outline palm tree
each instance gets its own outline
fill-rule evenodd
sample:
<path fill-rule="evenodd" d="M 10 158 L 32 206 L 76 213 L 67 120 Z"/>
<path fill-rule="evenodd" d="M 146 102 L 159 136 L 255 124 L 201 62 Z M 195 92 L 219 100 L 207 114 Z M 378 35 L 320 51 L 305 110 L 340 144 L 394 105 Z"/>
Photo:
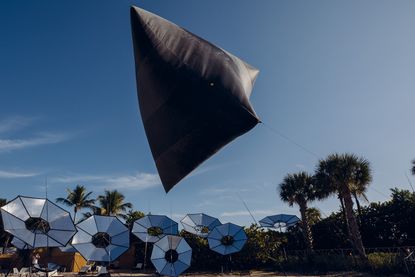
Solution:
<path fill-rule="evenodd" d="M 66 198 L 57 198 L 56 201 L 58 203 L 62 203 L 65 205 L 70 207 L 74 207 L 74 220 L 76 223 L 76 216 L 78 211 L 83 208 L 92 208 L 95 202 L 95 200 L 94 199 L 90 199 L 92 192 L 87 192 L 86 188 L 82 185 L 76 185 L 75 190 L 67 189 L 67 194 Z"/>
<path fill-rule="evenodd" d="M 316 187 L 322 193 L 319 195 L 324 195 L 338 194 L 343 201 L 346 218 L 346 223 L 348 228 L 350 240 L 360 256 L 364 259 L 368 259 L 367 258 L 353 209 L 353 204 L 352 195 L 353 191 L 357 191 L 357 188 L 364 189 L 368 186 L 372 179 L 371 171 L 369 162 L 365 159 L 352 154 L 336 154 L 338 153 L 329 155 L 325 160 L 320 160 L 316 170 L 315 179 L 316 177 Z"/>
<path fill-rule="evenodd" d="M 132 208 L 132 204 L 128 202 L 124 203 L 125 196 L 121 193 L 116 190 L 111 191 L 107 190 L 105 190 L 104 195 L 102 195 L 98 196 L 97 200 L 99 204 L 100 211 L 102 215 L 110 215 L 119 216 L 127 219 L 127 215 L 125 213 L 127 210 Z"/>
<path fill-rule="evenodd" d="M 322 219 L 320 210 L 318 208 L 312 207 L 311 208 L 307 208 L 306 212 L 308 220 L 310 226 L 312 226 L 319 222 Z"/>
<path fill-rule="evenodd" d="M 143 212 L 139 211 L 137 211 L 130 209 L 126 215 L 126 225 L 129 226 L 130 230 L 132 229 L 133 225 L 134 222 L 139 219 L 144 217 L 146 215 Z"/>
<path fill-rule="evenodd" d="M 314 190 L 313 180 L 312 176 L 305 172 L 300 172 L 293 174 L 288 174 L 284 177 L 283 182 L 279 185 L 280 195 L 281 200 L 288 203 L 291 207 L 295 204 L 299 205 L 304 234 L 306 241 L 308 250 L 312 251 L 313 247 L 313 239 L 307 213 L 308 207 L 308 202 L 312 201 L 316 199 L 316 194 Z"/>

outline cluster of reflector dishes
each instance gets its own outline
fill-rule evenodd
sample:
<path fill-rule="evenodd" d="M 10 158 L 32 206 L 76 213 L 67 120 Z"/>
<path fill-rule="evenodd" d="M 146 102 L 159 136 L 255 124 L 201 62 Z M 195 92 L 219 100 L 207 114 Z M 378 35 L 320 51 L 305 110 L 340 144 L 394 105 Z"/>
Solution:
<path fill-rule="evenodd" d="M 30 248 L 49 247 L 58 247 L 65 246 L 76 233 L 76 229 L 69 213 L 52 202 L 43 198 L 37 198 L 18 196 L 1 208 L 1 213 L 3 221 L 4 230 L 23 242 Z"/>
<path fill-rule="evenodd" d="M 278 214 L 276 215 L 268 216 L 260 220 L 259 222 L 262 228 L 263 227 L 278 229 L 287 228 L 293 226 L 298 223 L 300 219 L 296 216 L 295 215 L 283 214 Z"/>
<path fill-rule="evenodd" d="M 210 249 L 222 255 L 226 255 L 238 252 L 242 249 L 247 240 L 247 237 L 243 227 L 236 225 L 232 223 L 225 223 L 227 224 L 220 225 L 216 227 L 209 233 L 208 237 L 208 241 Z"/>
<path fill-rule="evenodd" d="M 160 275 L 177 276 L 183 272 L 190 267 L 192 252 L 192 250 L 183 237 L 167 235 L 161 239 L 153 245 L 153 249 L 151 257 L 151 260 L 157 271 Z"/>
<path fill-rule="evenodd" d="M 218 219 L 202 213 L 197 213 L 199 214 L 188 214 L 181 220 L 184 230 L 188 232 L 204 238 L 206 238 L 210 232 L 211 231 L 217 226 L 221 225 L 221 223 Z"/>
<path fill-rule="evenodd" d="M 94 215 L 79 223 L 78 223 L 76 227 L 78 231 L 72 241 L 72 245 L 86 260 L 93 261 L 110 262 L 115 260 L 129 248 L 129 230 L 117 217 L 111 216 L 102 216 Z"/>
<path fill-rule="evenodd" d="M 178 235 L 178 224 L 174 221 L 168 217 L 164 215 L 148 215 L 144 217 L 135 221 L 133 225 L 132 232 L 137 237 L 144 242 L 153 243 L 157 242 L 166 235 Z"/>

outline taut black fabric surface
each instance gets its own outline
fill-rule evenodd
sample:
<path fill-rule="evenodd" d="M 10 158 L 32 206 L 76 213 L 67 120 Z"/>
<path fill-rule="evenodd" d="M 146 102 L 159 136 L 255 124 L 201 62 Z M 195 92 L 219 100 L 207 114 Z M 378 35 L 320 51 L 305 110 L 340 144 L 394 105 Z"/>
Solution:
<path fill-rule="evenodd" d="M 249 101 L 254 82 L 259 71 L 233 55 L 172 23 L 154 14 L 133 6 L 131 10 L 131 21 L 135 60 L 137 87 L 140 111 L 147 137 L 163 186 L 167 192 L 182 179 L 203 162 L 231 141 L 250 130 L 258 123 L 259 119 Z"/>

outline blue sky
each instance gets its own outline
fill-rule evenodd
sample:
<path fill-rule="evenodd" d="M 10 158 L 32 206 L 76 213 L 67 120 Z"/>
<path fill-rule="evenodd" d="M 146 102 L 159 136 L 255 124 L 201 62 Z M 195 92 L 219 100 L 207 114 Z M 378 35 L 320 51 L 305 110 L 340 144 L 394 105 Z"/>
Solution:
<path fill-rule="evenodd" d="M 415 60 L 415 3 L 410 1 L 277 1 L 273 0 L 253 1 L 242 0 L 180 1 L 154 0 L 132 1 L 0 1 L 0 176 L 1 196 L 10 199 L 18 195 L 44 196 L 47 177 L 50 198 L 65 196 L 65 188 L 84 183 L 97 196 L 105 189 L 120 189 L 135 208 L 147 212 L 173 215 L 176 219 L 189 212 L 204 212 L 238 224 L 250 224 L 252 220 L 243 205 L 243 199 L 257 220 L 272 213 L 298 213 L 296 208 L 291 208 L 279 200 L 276 189 L 285 174 L 303 170 L 313 172 L 318 158 L 260 125 L 232 143 L 208 161 L 166 195 L 159 181 L 138 111 L 128 7 L 134 4 L 170 20 L 240 57 L 261 70 L 251 98 L 258 114 L 267 125 L 322 157 L 334 152 L 351 152 L 365 157 L 371 162 L 374 178 L 367 195 L 371 201 L 382 201 L 388 198 L 390 187 L 410 188 L 405 174 L 415 183 L 415 178 L 409 175 L 410 162 L 415 156 L 414 146 Z M 326 215 L 339 207 L 336 199 L 313 203 Z"/>

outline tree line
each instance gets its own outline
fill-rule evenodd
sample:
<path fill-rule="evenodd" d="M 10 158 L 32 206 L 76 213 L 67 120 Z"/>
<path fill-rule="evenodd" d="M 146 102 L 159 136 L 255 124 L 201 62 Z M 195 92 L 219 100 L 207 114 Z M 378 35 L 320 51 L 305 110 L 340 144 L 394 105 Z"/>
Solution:
<path fill-rule="evenodd" d="M 74 220 L 77 224 L 77 215 L 81 209 L 87 209 L 87 212 L 82 213 L 82 217 L 78 220 L 82 220 L 92 215 L 118 216 L 126 220 L 127 225 L 129 225 L 136 220 L 144 216 L 143 212 L 133 210 L 133 205 L 129 202 L 125 202 L 125 196 L 117 190 L 105 190 L 103 195 L 100 195 L 95 199 L 91 197 L 92 192 L 88 192 L 85 186 L 81 185 L 77 185 L 73 190 L 68 188 L 66 197 L 62 197 L 56 198 L 56 202 L 73 208 Z"/>
<path fill-rule="evenodd" d="M 391 189 L 391 197 L 388 201 L 368 203 L 366 192 L 372 180 L 372 170 L 369 162 L 361 156 L 346 154 L 331 154 L 325 159 L 319 160 L 312 175 L 304 171 L 286 175 L 278 186 L 280 198 L 290 205 L 298 205 L 301 216 L 300 224 L 288 228 L 286 232 L 275 230 L 267 230 L 255 225 L 245 228 L 248 240 L 242 251 L 231 256 L 233 269 L 272 268 L 294 268 L 307 265 L 312 266 L 316 264 L 315 260 L 309 263 L 299 257 L 298 250 L 304 250 L 305 256 L 317 259 L 327 267 L 348 269 L 348 266 L 355 266 L 356 260 L 341 256 L 320 255 L 322 249 L 343 249 L 350 248 L 368 264 L 378 261 L 390 265 L 392 260 L 396 261 L 393 268 L 403 268 L 401 256 L 394 254 L 383 259 L 369 248 L 415 246 L 415 192 L 396 188 Z M 68 189 L 65 197 L 56 198 L 57 202 L 73 208 L 74 221 L 78 222 L 91 215 L 114 215 L 124 218 L 130 229 L 134 221 L 144 216 L 142 212 L 134 210 L 132 204 L 125 201 L 124 195 L 116 190 L 107 190 L 96 198 L 83 185 L 77 185 L 72 189 Z M 220 270 L 219 266 L 227 266 L 228 259 L 210 251 L 206 240 L 181 230 L 181 234 L 192 247 L 192 270 Z M 333 195 L 338 198 L 340 209 L 323 218 L 317 208 L 309 206 L 314 201 L 319 201 Z M 141 241 L 132 236 L 131 241 L 137 250 L 136 257 L 138 263 L 147 257 L 147 263 L 150 267 L 149 255 L 143 254 L 146 248 Z M 1 232 L 1 243 L 6 246 L 9 238 L 6 232 Z M 411 171 L 415 176 L 415 159 L 411 164 Z M 0 199 L 1 206 L 6 204 L 6 199 Z M 150 245 L 148 250 L 148 254 L 152 250 Z M 342 264 L 332 265 L 336 261 Z M 365 205 L 361 204 L 362 199 Z"/>
<path fill-rule="evenodd" d="M 322 159 L 318 162 L 313 175 L 303 171 L 292 174 L 287 174 L 279 185 L 279 197 L 291 206 L 295 204 L 299 207 L 301 218 L 300 226 L 291 229 L 291 248 L 305 248 L 311 253 L 315 247 L 322 248 L 347 248 L 352 247 L 362 259 L 367 260 L 366 247 L 396 246 L 405 243 L 413 244 L 415 236 L 412 231 L 407 228 L 411 224 L 415 224 L 414 218 L 411 213 L 415 205 L 414 194 L 406 190 L 392 189 L 392 200 L 381 203 L 373 203 L 363 208 L 359 199 L 369 202 L 366 196 L 366 192 L 372 180 L 372 171 L 369 161 L 362 157 L 350 153 L 340 154 L 330 154 L 326 159 Z M 322 200 L 334 195 L 339 199 L 341 209 L 322 220 L 318 209 L 309 207 L 309 203 L 316 200 Z M 411 171 L 415 176 L 415 159 L 411 163 Z"/>

